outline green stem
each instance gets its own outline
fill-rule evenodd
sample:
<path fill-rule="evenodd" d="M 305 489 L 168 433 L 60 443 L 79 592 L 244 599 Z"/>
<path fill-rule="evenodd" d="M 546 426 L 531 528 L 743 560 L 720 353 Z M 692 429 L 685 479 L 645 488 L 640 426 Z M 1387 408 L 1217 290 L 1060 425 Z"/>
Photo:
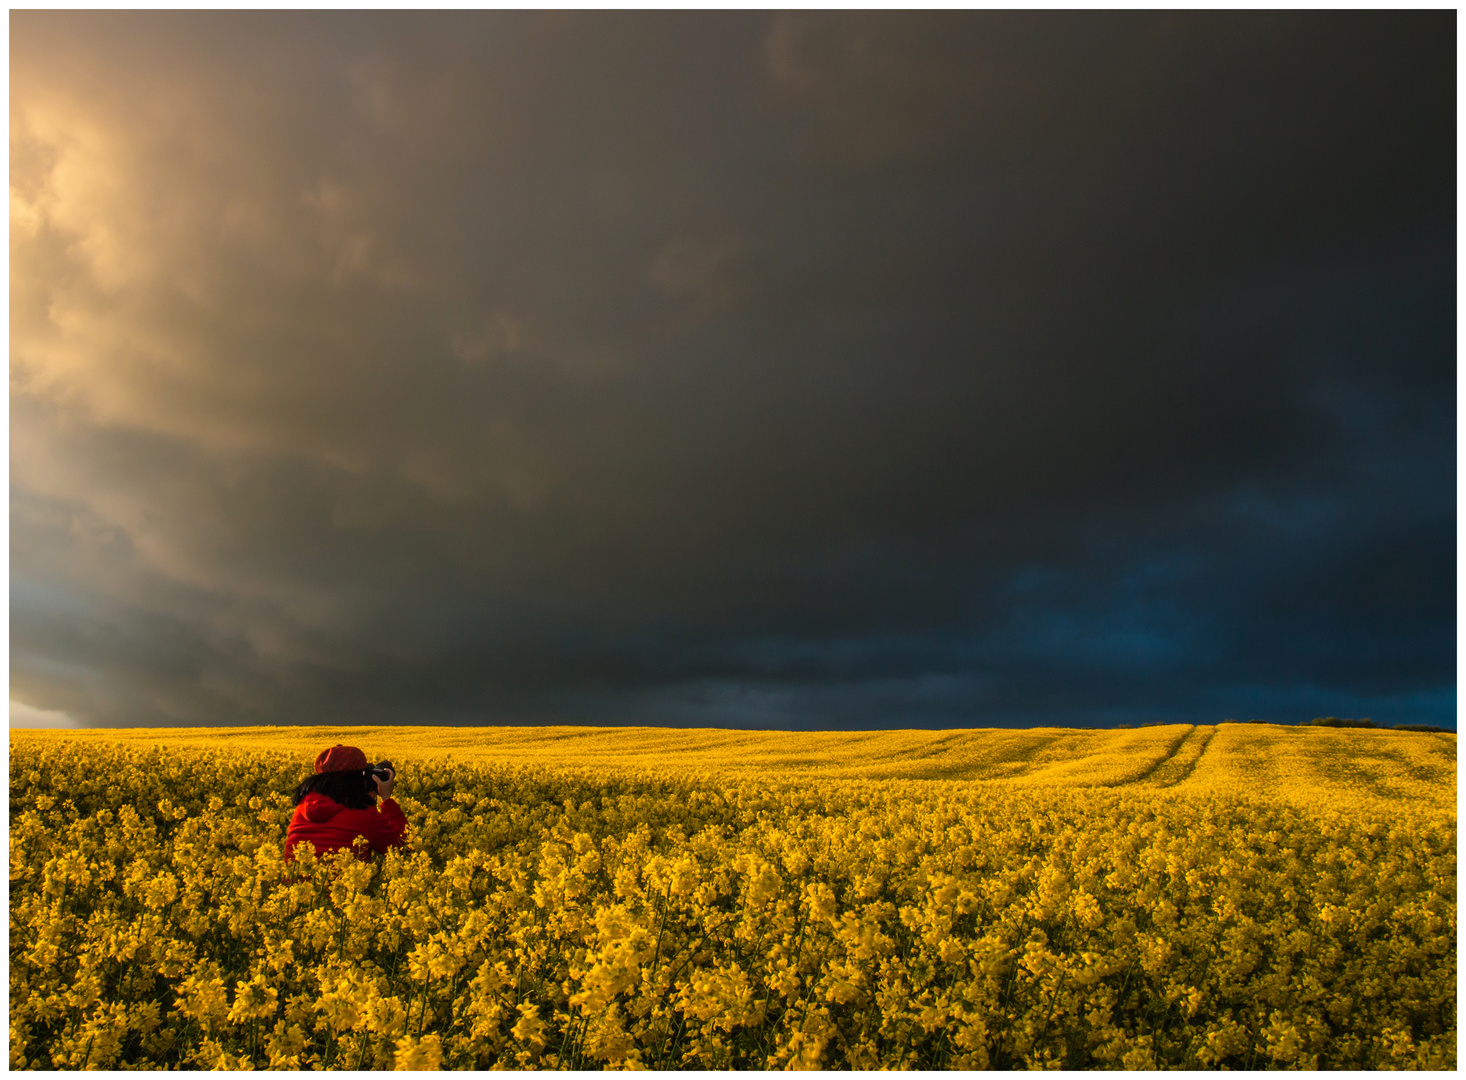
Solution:
<path fill-rule="evenodd" d="M 365 1031 L 362 1035 L 361 1046 L 356 1063 L 354 1067 L 354 1071 L 360 1071 L 364 1061 L 370 1041 L 370 1033 Z"/>
<path fill-rule="evenodd" d="M 421 995 L 420 994 L 421 1003 L 418 1032 L 418 1038 L 421 1038 L 426 1019 L 428 989 L 431 979 L 425 978 Z"/>
<path fill-rule="evenodd" d="M 661 956 L 661 948 L 669 904 L 669 897 L 665 893 L 663 897 L 662 909 L 654 956 L 654 965 L 650 980 L 653 986 L 660 966 Z"/>
<path fill-rule="evenodd" d="M 678 1025 L 669 1023 L 667 1035 L 663 1040 L 663 1044 L 659 1051 L 656 1071 L 663 1071 L 665 1055 L 676 1046 L 685 1028 L 686 1017 L 682 1015 L 679 1029 L 675 1038 L 672 1034 L 673 1027 Z"/>

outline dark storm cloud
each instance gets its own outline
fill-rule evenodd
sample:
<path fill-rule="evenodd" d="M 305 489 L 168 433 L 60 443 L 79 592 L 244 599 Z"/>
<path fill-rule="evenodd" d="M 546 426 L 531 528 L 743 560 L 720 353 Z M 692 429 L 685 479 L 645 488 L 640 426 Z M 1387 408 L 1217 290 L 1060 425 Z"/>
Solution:
<path fill-rule="evenodd" d="M 11 41 L 11 696 L 94 723 L 552 720 L 863 727 L 1355 714 L 1454 722 L 1454 17 L 1448 13 L 256 14 L 15 13 Z"/>

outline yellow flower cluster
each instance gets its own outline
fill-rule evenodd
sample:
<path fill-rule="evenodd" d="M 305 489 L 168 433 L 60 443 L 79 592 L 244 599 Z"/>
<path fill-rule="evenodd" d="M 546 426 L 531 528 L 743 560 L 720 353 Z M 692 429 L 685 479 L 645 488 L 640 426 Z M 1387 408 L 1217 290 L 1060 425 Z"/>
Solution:
<path fill-rule="evenodd" d="M 1075 782 L 1052 745 L 1030 747 L 1031 779 L 875 779 L 782 770 L 588 763 L 491 765 L 399 756 L 409 845 L 371 863 L 340 855 L 288 864 L 280 858 L 290 790 L 305 772 L 299 753 L 150 747 L 98 738 L 11 737 L 10 1063 L 13 1068 L 1020 1068 L 1456 1068 L 1456 827 L 1454 805 L 1373 788 L 1357 801 L 1282 798 L 1196 771 L 1230 727 L 1122 732 L 1114 746 L 1160 747 L 1158 763 L 1112 761 L 1113 786 Z M 1375 744 L 1382 755 L 1447 745 L 1436 736 L 1350 731 L 1417 743 Z"/>

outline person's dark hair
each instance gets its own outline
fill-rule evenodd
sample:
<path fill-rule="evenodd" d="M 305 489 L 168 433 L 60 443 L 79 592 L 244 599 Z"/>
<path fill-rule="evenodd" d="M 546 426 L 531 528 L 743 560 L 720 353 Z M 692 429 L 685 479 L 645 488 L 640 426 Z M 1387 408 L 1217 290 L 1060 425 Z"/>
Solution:
<path fill-rule="evenodd" d="M 367 809 L 374 805 L 372 797 L 377 789 L 365 770 L 352 770 L 311 775 L 301 782 L 292 794 L 292 805 L 299 805 L 308 794 L 315 792 L 322 794 L 344 807 L 352 809 Z"/>

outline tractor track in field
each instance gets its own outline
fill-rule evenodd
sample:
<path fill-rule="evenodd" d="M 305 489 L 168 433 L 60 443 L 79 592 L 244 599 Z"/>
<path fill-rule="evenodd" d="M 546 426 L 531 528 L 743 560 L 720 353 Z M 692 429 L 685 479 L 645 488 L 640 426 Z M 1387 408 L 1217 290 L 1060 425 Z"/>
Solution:
<path fill-rule="evenodd" d="M 1196 725 L 1190 725 L 1187 730 L 1182 733 L 1170 747 L 1163 756 L 1158 759 L 1148 768 L 1141 773 L 1124 781 L 1120 784 L 1109 786 L 1126 786 L 1145 782 L 1163 766 L 1173 760 L 1180 749 L 1196 731 Z"/>
<path fill-rule="evenodd" d="M 1195 757 L 1186 768 L 1184 773 L 1177 779 L 1161 786 L 1165 788 L 1174 788 L 1188 779 L 1194 774 L 1202 758 L 1209 747 L 1210 743 L 1216 736 L 1220 725 L 1211 725 L 1210 733 L 1206 735 L 1205 739 Z"/>
<path fill-rule="evenodd" d="M 1190 725 L 1186 731 L 1174 742 L 1164 755 L 1141 773 L 1125 781 L 1122 786 L 1145 783 L 1169 765 L 1175 763 L 1182 749 L 1198 737 L 1203 740 L 1194 758 L 1184 766 L 1184 771 L 1175 779 L 1155 784 L 1159 788 L 1166 789 L 1175 787 L 1191 777 L 1217 732 L 1219 725 L 1210 725 L 1210 732 L 1201 733 L 1201 725 Z"/>

